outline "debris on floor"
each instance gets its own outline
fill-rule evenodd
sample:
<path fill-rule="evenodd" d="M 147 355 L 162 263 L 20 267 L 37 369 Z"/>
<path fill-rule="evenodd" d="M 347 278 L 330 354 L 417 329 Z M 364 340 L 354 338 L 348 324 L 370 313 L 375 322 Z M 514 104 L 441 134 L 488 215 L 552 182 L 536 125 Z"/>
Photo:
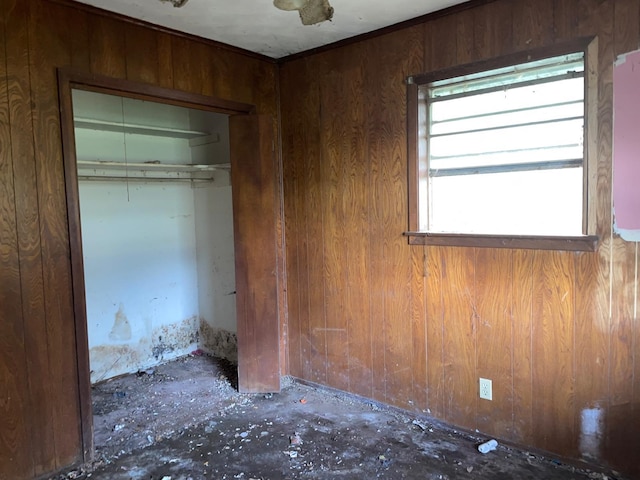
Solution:
<path fill-rule="evenodd" d="M 284 379 L 282 393 L 269 395 L 247 395 L 238 393 L 235 367 L 227 362 L 204 355 L 192 355 L 155 368 L 153 373 L 133 374 L 96 385 L 93 389 L 96 454 L 93 463 L 50 477 L 56 480 L 81 479 L 137 480 L 274 479 L 330 479 L 338 477 L 350 479 L 418 479 L 422 480 L 485 479 L 563 479 L 580 480 L 621 478 L 571 466 L 495 443 L 489 455 L 480 454 L 479 448 L 484 439 L 452 430 L 431 419 L 421 418 L 338 392 L 315 388 Z"/>
<path fill-rule="evenodd" d="M 481 443 L 477 448 L 480 453 L 485 454 L 486 454 L 497 449 L 498 443 L 495 439 L 491 439 L 491 440 Z"/>

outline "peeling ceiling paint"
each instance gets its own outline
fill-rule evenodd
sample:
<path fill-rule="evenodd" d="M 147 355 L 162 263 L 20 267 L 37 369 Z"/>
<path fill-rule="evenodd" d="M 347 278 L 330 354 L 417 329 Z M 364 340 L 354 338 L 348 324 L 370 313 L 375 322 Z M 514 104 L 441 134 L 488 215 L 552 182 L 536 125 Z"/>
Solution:
<path fill-rule="evenodd" d="M 461 3 L 468 0 L 330 0 L 334 11 L 332 20 L 310 25 L 303 25 L 297 12 L 281 10 L 275 7 L 272 0 L 111 0 L 79 0 L 80 2 L 170 28 L 235 46 L 271 57 L 278 58 L 307 50 L 365 33 Z"/>
<path fill-rule="evenodd" d="M 162 2 L 169 2 L 175 7 L 179 8 L 185 5 L 188 0 L 159 0 Z"/>
<path fill-rule="evenodd" d="M 278 8 L 285 11 L 298 10 L 303 25 L 311 25 L 331 20 L 334 12 L 333 9 L 327 0 L 299 0 L 295 1 L 289 0 L 274 0 L 273 4 Z"/>

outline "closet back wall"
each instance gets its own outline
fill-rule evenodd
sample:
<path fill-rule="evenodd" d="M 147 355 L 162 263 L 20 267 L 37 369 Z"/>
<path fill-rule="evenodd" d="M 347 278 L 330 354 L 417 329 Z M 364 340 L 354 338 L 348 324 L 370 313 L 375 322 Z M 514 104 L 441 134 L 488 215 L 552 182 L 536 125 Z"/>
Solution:
<path fill-rule="evenodd" d="M 56 69 L 71 66 L 81 71 L 187 91 L 255 105 L 257 112 L 277 116 L 276 93 L 276 66 L 270 61 L 229 48 L 133 23 L 64 0 L 4 0 L 0 5 L 0 133 L 0 330 L 0 477 L 14 480 L 29 479 L 78 461 L 83 457 L 80 418 L 69 238 Z"/>
<path fill-rule="evenodd" d="M 189 352 L 197 345 L 198 292 L 193 194 L 188 184 L 170 183 L 153 183 L 101 181 L 80 182 L 80 194 L 83 234 L 83 247 L 90 356 L 91 380 L 95 382 L 148 367 Z"/>

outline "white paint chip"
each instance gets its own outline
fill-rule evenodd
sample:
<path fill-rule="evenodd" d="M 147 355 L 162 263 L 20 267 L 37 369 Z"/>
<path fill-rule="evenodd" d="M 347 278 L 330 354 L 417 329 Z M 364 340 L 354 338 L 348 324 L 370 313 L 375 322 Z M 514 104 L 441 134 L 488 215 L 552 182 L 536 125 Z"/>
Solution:
<path fill-rule="evenodd" d="M 581 416 L 580 447 L 581 456 L 585 457 L 592 458 L 599 458 L 600 446 L 602 438 L 603 425 L 602 412 L 601 408 L 582 409 Z"/>

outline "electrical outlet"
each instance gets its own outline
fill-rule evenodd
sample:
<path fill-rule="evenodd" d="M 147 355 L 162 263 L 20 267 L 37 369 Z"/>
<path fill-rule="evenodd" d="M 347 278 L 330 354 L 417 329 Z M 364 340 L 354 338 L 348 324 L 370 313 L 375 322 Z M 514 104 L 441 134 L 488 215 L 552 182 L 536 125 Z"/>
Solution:
<path fill-rule="evenodd" d="M 490 379 L 480 378 L 479 381 L 479 395 L 481 399 L 492 400 L 492 382 Z"/>

